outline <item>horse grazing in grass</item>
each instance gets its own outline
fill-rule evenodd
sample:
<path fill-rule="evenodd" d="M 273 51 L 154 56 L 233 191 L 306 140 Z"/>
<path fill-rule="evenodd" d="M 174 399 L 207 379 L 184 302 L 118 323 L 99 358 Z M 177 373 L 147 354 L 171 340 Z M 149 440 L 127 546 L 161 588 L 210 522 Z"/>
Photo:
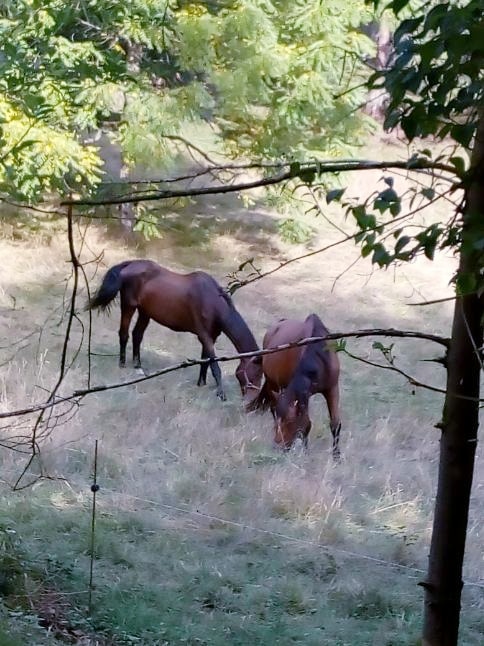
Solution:
<path fill-rule="evenodd" d="M 107 309 L 119 291 L 121 304 L 121 319 L 119 332 L 120 348 L 120 366 L 125 367 L 130 322 L 137 309 L 138 317 L 132 333 L 134 367 L 141 367 L 140 348 L 143 335 L 151 319 L 175 331 L 190 332 L 197 336 L 202 346 L 202 359 L 210 358 L 210 363 L 201 364 L 198 385 L 204 385 L 209 364 L 217 385 L 217 394 L 221 399 L 225 399 L 220 367 L 215 359 L 215 341 L 222 332 L 229 338 L 239 353 L 258 350 L 258 346 L 252 333 L 234 305 L 231 298 L 209 274 L 199 271 L 186 274 L 179 274 L 162 267 L 150 260 L 131 260 L 115 265 L 108 270 L 98 290 L 88 305 L 89 309 Z M 249 359 L 242 359 L 235 373 L 243 394 L 249 399 L 259 392 L 262 375 L 262 367 Z"/>
<path fill-rule="evenodd" d="M 270 409 L 274 418 L 274 445 L 287 450 L 292 446 L 297 437 L 301 438 L 306 447 L 311 425 L 308 411 L 309 399 L 313 394 L 320 393 L 325 396 L 330 416 L 330 426 L 333 438 L 333 458 L 340 459 L 339 438 L 341 426 L 339 406 L 339 360 L 336 353 L 327 347 L 324 341 L 297 347 L 290 348 L 262 356 L 262 364 L 265 381 L 258 396 L 247 405 L 248 410 L 263 410 Z M 269 349 L 311 337 L 326 337 L 328 330 L 316 314 L 310 314 L 304 321 L 283 319 L 270 328 L 265 335 L 262 348 Z"/>

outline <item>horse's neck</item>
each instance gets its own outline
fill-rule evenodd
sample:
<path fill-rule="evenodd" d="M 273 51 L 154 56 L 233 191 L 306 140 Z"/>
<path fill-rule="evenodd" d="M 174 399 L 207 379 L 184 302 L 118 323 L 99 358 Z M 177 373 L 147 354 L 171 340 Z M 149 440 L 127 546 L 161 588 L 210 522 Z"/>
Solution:
<path fill-rule="evenodd" d="M 238 352 L 248 352 L 258 350 L 258 345 L 251 331 L 235 307 L 231 307 L 228 314 L 224 319 L 222 325 L 222 330 L 224 333 L 231 341 Z"/>

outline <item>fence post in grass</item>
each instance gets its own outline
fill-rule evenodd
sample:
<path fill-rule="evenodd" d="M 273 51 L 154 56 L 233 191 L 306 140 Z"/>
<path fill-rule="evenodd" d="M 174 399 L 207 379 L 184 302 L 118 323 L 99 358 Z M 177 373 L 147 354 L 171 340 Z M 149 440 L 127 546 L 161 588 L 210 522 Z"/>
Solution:
<path fill-rule="evenodd" d="M 93 475 L 93 482 L 90 488 L 93 495 L 92 501 L 91 524 L 90 560 L 89 590 L 88 603 L 88 610 L 90 615 L 92 612 L 92 603 L 93 581 L 94 556 L 95 542 L 95 531 L 96 509 L 96 495 L 99 489 L 99 485 L 97 483 L 97 471 L 98 449 L 98 440 L 95 440 Z"/>

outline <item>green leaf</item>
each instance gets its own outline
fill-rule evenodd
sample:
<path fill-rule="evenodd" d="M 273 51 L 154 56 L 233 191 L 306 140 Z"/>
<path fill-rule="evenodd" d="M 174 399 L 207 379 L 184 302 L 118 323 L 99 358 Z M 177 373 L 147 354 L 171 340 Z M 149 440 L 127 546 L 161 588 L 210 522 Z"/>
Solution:
<path fill-rule="evenodd" d="M 403 236 L 398 239 L 396 244 L 395 247 L 395 254 L 399 254 L 404 247 L 408 244 L 410 243 L 411 239 L 409 236 Z"/>
<path fill-rule="evenodd" d="M 409 4 L 410 0 L 392 0 L 392 2 L 387 6 L 392 9 L 396 16 L 404 7 L 405 7 Z"/>
<path fill-rule="evenodd" d="M 377 264 L 381 267 L 386 266 L 390 263 L 391 259 L 390 254 L 386 250 L 382 243 L 377 243 L 374 247 L 372 259 L 372 262 Z"/>
<path fill-rule="evenodd" d="M 300 179 L 307 184 L 311 184 L 313 183 L 316 176 L 316 171 L 313 169 L 308 168 L 310 169 L 304 169 L 300 170 L 298 174 Z"/>
<path fill-rule="evenodd" d="M 462 178 L 466 171 L 466 163 L 464 159 L 462 157 L 458 156 L 454 156 L 449 159 L 449 162 L 453 165 L 456 170 L 457 174 Z"/>
<path fill-rule="evenodd" d="M 401 205 L 399 201 L 391 204 L 390 205 L 389 209 L 392 216 L 397 216 L 401 211 Z"/>
<path fill-rule="evenodd" d="M 347 189 L 332 189 L 326 193 L 326 203 L 329 204 L 334 201 L 340 201 L 342 197 L 346 190 Z"/>
<path fill-rule="evenodd" d="M 429 201 L 434 199 L 435 195 L 435 191 L 434 189 L 430 187 L 426 187 L 421 190 L 421 194 L 427 199 L 429 200 Z"/>
<path fill-rule="evenodd" d="M 452 137 L 465 148 L 468 148 L 471 141 L 473 137 L 475 130 L 475 124 L 470 123 L 468 124 L 454 124 L 451 128 L 450 132 Z"/>

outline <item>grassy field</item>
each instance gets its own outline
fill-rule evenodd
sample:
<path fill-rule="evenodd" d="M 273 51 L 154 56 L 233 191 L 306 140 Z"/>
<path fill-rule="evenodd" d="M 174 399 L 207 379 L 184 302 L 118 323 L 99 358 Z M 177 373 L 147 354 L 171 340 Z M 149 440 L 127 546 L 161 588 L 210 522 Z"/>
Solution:
<path fill-rule="evenodd" d="M 10 491 L 28 456 L 1 448 L 0 546 L 3 572 L 0 589 L 5 601 L 0 617 L 1 645 L 54 644 L 60 639 L 80 644 L 200 644 L 417 645 L 422 615 L 422 589 L 416 585 L 424 576 L 431 526 L 437 467 L 441 395 L 410 386 L 403 378 L 342 356 L 342 464 L 333 464 L 327 413 L 319 395 L 311 401 L 312 430 L 309 453 L 276 454 L 271 448 L 271 416 L 245 415 L 231 364 L 222 365 L 228 396 L 224 404 L 215 397 L 214 383 L 197 389 L 195 368 L 133 386 L 89 396 L 40 444 L 43 470 L 59 480 L 43 480 L 21 492 Z M 269 323 L 282 316 L 302 318 L 314 310 L 332 331 L 393 326 L 449 335 L 451 304 L 415 307 L 411 303 L 449 296 L 454 259 L 420 260 L 397 270 L 373 271 L 369 261 L 357 260 L 358 250 L 350 243 L 292 265 L 235 293 L 236 305 L 260 341 Z M 60 224 L 41 227 L 34 237 L 10 229 L 0 241 L 0 409 L 10 410 L 42 400 L 56 379 L 65 326 L 66 289 L 70 271 L 66 241 Z M 128 247 L 102 227 L 78 230 L 86 235 L 81 258 L 86 261 L 103 251 L 102 270 L 125 258 L 148 257 L 179 271 L 203 268 L 225 284 L 227 274 L 248 256 L 266 270 L 285 258 L 335 242 L 342 235 L 323 219 L 305 219 L 316 231 L 307 245 L 289 246 L 276 237 L 278 216 L 257 206 L 245 211 L 235 198 L 203 199 L 181 215 L 167 214 L 163 221 L 163 239 Z M 484 643 L 484 575 L 483 546 L 484 469 L 482 451 L 478 451 L 465 569 L 469 585 L 464 588 L 461 643 L 470 646 Z M 121 372 L 117 360 L 118 305 L 109 317 L 93 317 L 91 383 L 115 383 L 138 375 L 131 366 Z M 200 353 L 197 339 L 151 324 L 145 335 L 143 357 L 147 373 Z M 438 356 L 441 350 L 426 341 L 394 341 L 396 364 L 432 385 L 443 386 L 444 374 L 438 364 L 421 361 Z M 80 354 L 74 353 L 83 331 L 77 320 L 72 335 L 71 368 L 60 391 L 66 394 L 87 384 L 86 336 Z M 93 604 L 87 611 L 92 497 L 91 490 L 95 440 L 99 441 Z M 349 350 L 367 359 L 380 360 L 370 338 L 346 343 Z M 21 418 L 1 430 L 2 441 L 29 433 L 28 420 Z M 352 182 L 352 191 L 358 195 L 379 173 Z M 93 288 L 101 276 L 89 264 L 86 269 Z M 222 337 L 216 346 L 220 352 L 232 352 L 230 342 Z M 83 292 L 79 301 L 79 320 L 87 324 Z M 35 461 L 25 480 L 40 467 Z"/>

